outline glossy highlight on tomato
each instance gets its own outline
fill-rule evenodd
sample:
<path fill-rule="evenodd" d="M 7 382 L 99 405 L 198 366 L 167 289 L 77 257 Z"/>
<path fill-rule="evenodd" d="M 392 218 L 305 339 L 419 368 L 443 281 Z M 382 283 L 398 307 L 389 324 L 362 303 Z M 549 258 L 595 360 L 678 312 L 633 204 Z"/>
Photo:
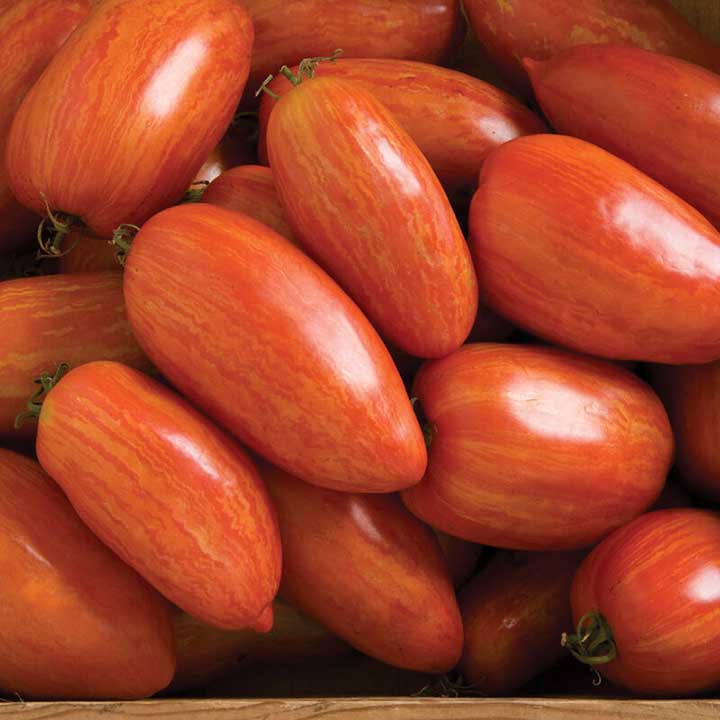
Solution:
<path fill-rule="evenodd" d="M 452 584 L 439 546 L 432 532 L 406 511 L 395 496 L 342 493 L 311 486 L 276 468 L 263 464 L 259 469 L 276 506 L 282 538 L 284 563 L 281 595 L 294 606 L 364 653 L 396 667 L 439 673 L 452 669 L 459 657 L 462 645 L 462 626 Z"/>
<path fill-rule="evenodd" d="M 404 386 L 386 348 L 364 315 L 330 277 L 297 248 L 268 227 L 244 215 L 202 202 L 168 209 L 147 222 L 135 238 L 126 263 L 123 283 L 129 320 L 138 341 L 167 379 L 197 406 L 264 457 L 311 483 L 353 492 L 392 492 L 419 482 L 427 463 L 423 438 Z"/>
<path fill-rule="evenodd" d="M 156 693 L 169 683 L 176 667 L 170 605 L 95 537 L 83 523 L 59 488 L 34 460 L 0 448 L 0 575 L 3 585 L 0 607 L 0 690 L 26 698 L 90 699 L 99 697 L 140 698 Z"/>
<path fill-rule="evenodd" d="M 674 194 L 626 162 L 589 143 L 568 136 L 536 135 L 517 139 L 493 151 L 484 165 L 470 211 L 470 240 L 483 299 L 502 316 L 543 339 L 583 352 L 607 358 L 679 364 L 708 362 L 720 357 L 720 234 L 702 215 Z"/>
<path fill-rule="evenodd" d="M 438 179 L 417 146 L 389 112 L 374 96 L 344 79 L 330 77 L 305 80 L 280 99 L 267 122 L 267 150 L 276 185 L 287 218 L 301 247 L 333 276 L 365 312 L 383 337 L 410 354 L 420 357 L 440 357 L 460 346 L 470 333 L 477 311 L 477 284 L 468 248 L 452 209 Z"/>
<path fill-rule="evenodd" d="M 90 17 L 66 43 L 25 98 L 12 124 L 6 158 L 12 191 L 25 206 L 44 216 L 47 212 L 45 199 L 52 210 L 78 217 L 98 236 L 107 237 L 122 223 L 141 224 L 153 214 L 178 201 L 230 123 L 248 77 L 253 33 L 251 21 L 242 4 L 231 0 L 105 0 L 95 6 Z"/>
<path fill-rule="evenodd" d="M 46 396 L 40 413 L 36 449 L 39 462 L 63 490 L 82 519 L 99 538 L 173 603 L 200 620 L 219 627 L 237 629 L 252 626 L 261 631 L 272 627 L 271 603 L 279 585 L 281 566 L 280 539 L 274 511 L 254 465 L 242 449 L 179 396 L 156 381 L 120 363 L 93 362 L 71 370 Z"/>
<path fill-rule="evenodd" d="M 716 688 L 720 682 L 720 518 L 716 512 L 691 509 L 677 509 L 648 513 L 615 532 L 598 545 L 580 566 L 572 585 L 571 602 L 575 624 L 587 613 L 600 612 L 612 637 L 616 658 L 610 662 L 594 666 L 599 672 L 613 682 L 640 694 L 659 696 L 690 696 Z M 597 648 L 597 654 L 612 654 L 607 643 Z"/>
<path fill-rule="evenodd" d="M 469 345 L 443 359 L 426 363 L 415 379 L 413 394 L 425 417 L 430 444 L 428 469 L 422 482 L 401 494 L 406 506 L 424 521 L 446 533 L 491 546 L 527 550 L 566 550 L 587 547 L 649 508 L 661 492 L 673 454 L 673 439 L 668 418 L 659 399 L 647 385 L 627 371 L 612 364 L 552 348 L 488 343 Z"/>

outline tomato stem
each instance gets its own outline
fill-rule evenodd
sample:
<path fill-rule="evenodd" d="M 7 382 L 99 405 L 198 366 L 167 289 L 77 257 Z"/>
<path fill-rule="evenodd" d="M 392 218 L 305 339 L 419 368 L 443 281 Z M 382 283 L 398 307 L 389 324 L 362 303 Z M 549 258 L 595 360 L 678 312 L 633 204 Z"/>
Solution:
<path fill-rule="evenodd" d="M 569 649 L 573 656 L 578 660 L 594 668 L 599 665 L 607 664 L 615 659 L 617 655 L 617 650 L 610 625 L 604 616 L 598 610 L 593 610 L 583 615 L 577 625 L 576 632 L 572 634 L 563 633 L 561 640 L 561 645 Z"/>
<path fill-rule="evenodd" d="M 131 224 L 122 224 L 114 231 L 111 243 L 115 246 L 115 254 L 117 262 L 124 267 L 127 255 L 128 254 L 133 240 L 135 236 L 140 229 L 139 226 Z"/>
<path fill-rule="evenodd" d="M 182 204 L 200 202 L 210 182 L 206 180 L 201 180 L 192 183 L 189 189 L 184 194 L 180 202 Z"/>
<path fill-rule="evenodd" d="M 418 397 L 412 397 L 410 400 L 423 433 L 425 444 L 428 450 L 431 447 L 434 437 L 437 432 L 437 427 L 432 423 L 429 420 L 425 414 L 419 399 Z"/>
<path fill-rule="evenodd" d="M 279 73 L 286 77 L 293 86 L 297 86 L 301 84 L 304 79 L 313 79 L 318 64 L 325 62 L 330 62 L 334 63 L 343 53 L 343 49 L 337 49 L 329 56 L 322 56 L 307 58 L 303 59 L 299 64 L 297 74 L 293 73 L 291 68 L 284 64 L 280 69 Z M 281 97 L 267 87 L 275 76 L 269 75 L 262 84 L 255 94 L 256 97 L 264 92 L 277 101 Z"/>
<path fill-rule="evenodd" d="M 85 225 L 78 216 L 52 210 L 45 195 L 41 194 L 46 210 L 46 217 L 41 220 L 37 230 L 37 239 L 40 249 L 37 255 L 38 259 L 62 257 L 72 250 L 77 241 L 69 248 L 63 251 L 62 246 L 65 237 L 76 227 L 81 227 Z M 48 225 L 53 226 L 51 230 Z"/>
<path fill-rule="evenodd" d="M 28 401 L 26 411 L 17 415 L 13 426 L 18 430 L 27 420 L 32 420 L 36 421 L 39 417 L 45 397 L 70 369 L 69 363 L 60 363 L 57 368 L 54 374 L 44 372 L 34 382 L 40 386 L 33 394 Z"/>

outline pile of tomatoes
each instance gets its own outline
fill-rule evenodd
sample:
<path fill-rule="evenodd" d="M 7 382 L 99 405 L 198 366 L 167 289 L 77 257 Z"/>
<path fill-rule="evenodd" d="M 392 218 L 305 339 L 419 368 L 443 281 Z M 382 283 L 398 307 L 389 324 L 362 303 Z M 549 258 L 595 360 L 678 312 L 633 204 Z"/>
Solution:
<path fill-rule="evenodd" d="M 304 662 L 358 651 L 389 665 L 433 675 L 450 674 L 476 694 L 511 694 L 570 654 L 622 689 L 639 695 L 688 696 L 720 687 L 720 517 L 711 507 L 720 497 L 720 91 L 720 49 L 702 37 L 664 0 L 464 0 L 405 0 L 0 0 L 0 251 L 12 277 L 0 287 L 0 692 L 30 698 L 133 698 L 197 688 L 246 662 Z M 467 21 L 498 74 L 500 88 L 474 76 L 461 50 Z"/>

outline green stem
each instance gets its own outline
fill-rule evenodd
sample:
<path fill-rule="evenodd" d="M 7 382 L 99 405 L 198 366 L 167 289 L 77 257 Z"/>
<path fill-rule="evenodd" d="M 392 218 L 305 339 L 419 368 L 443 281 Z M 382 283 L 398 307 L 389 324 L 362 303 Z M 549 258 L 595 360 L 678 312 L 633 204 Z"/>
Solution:
<path fill-rule="evenodd" d="M 122 266 L 124 266 L 133 240 L 135 236 L 140 229 L 139 226 L 131 224 L 121 224 L 114 232 L 111 242 L 115 247 L 115 253 L 118 263 Z"/>
<path fill-rule="evenodd" d="M 66 363 L 60 363 L 53 375 L 47 372 L 42 373 L 34 382 L 40 386 L 33 394 L 27 403 L 27 410 L 17 415 L 14 424 L 15 428 L 19 429 L 26 421 L 31 420 L 37 421 L 39 417 L 45 397 L 70 370 L 70 365 Z"/>
<path fill-rule="evenodd" d="M 303 59 L 299 64 L 297 74 L 293 73 L 291 69 L 287 65 L 283 65 L 278 72 L 289 80 L 293 86 L 298 86 L 306 79 L 310 79 L 314 78 L 316 69 L 319 64 L 326 62 L 330 62 L 334 63 L 343 53 L 343 49 L 337 49 L 329 56 L 322 56 L 307 58 Z M 254 96 L 257 97 L 264 92 L 274 99 L 279 100 L 280 96 L 268 87 L 275 76 L 269 75 L 262 84 Z"/>
<path fill-rule="evenodd" d="M 577 624 L 576 632 L 572 634 L 563 633 L 561 640 L 562 646 L 568 648 L 572 654 L 577 660 L 594 668 L 611 662 L 617 657 L 617 650 L 610 625 L 604 616 L 598 610 L 592 610 L 584 615 Z"/>
<path fill-rule="evenodd" d="M 61 257 L 71 251 L 74 245 L 66 250 L 62 249 L 63 242 L 73 229 L 79 227 L 85 227 L 82 221 L 78 216 L 52 210 L 45 195 L 41 193 L 42 198 L 45 205 L 47 215 L 40 223 L 37 230 L 37 239 L 39 247 L 38 258 L 56 258 Z"/>
<path fill-rule="evenodd" d="M 434 437 L 437 432 L 437 428 L 426 416 L 422 406 L 418 397 L 411 397 L 411 403 L 423 433 L 424 440 L 427 448 L 429 450 L 432 444 Z"/>
<path fill-rule="evenodd" d="M 193 203 L 200 202 L 210 182 L 206 180 L 200 180 L 192 183 L 189 189 L 184 194 L 179 204 Z"/>

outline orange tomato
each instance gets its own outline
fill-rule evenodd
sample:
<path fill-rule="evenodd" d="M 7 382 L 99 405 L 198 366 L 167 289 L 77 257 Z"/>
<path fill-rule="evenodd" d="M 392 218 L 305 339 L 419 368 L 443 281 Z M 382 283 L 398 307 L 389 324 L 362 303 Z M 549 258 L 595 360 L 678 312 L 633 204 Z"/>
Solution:
<path fill-rule="evenodd" d="M 90 235 L 77 228 L 71 232 L 64 244 L 65 253 L 57 260 L 58 271 L 63 274 L 89 272 L 96 272 L 113 271 L 118 272 L 122 269 L 116 257 L 116 253 L 112 241 Z"/>

